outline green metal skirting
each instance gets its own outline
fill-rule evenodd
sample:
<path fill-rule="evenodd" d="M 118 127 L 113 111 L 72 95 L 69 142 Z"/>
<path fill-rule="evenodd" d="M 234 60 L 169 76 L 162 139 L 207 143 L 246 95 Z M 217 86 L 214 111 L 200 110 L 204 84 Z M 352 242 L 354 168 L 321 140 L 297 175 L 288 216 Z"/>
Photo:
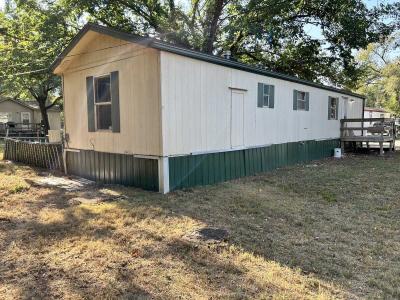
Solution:
<path fill-rule="evenodd" d="M 108 153 L 86 150 L 80 150 L 80 152 L 66 151 L 66 161 L 68 173 L 72 174 L 98 182 L 110 184 L 119 184 L 138 187 L 148 190 L 158 191 L 158 160 L 154 159 L 138 158 L 132 155 Z"/>
<path fill-rule="evenodd" d="M 271 145 L 266 147 L 247 149 L 234 151 L 204 154 L 174 157 L 169 158 L 169 168 L 170 190 L 174 190 L 199 185 L 204 185 L 216 183 L 269 171 L 284 166 L 296 164 L 329 157 L 333 155 L 333 149 L 340 146 L 340 139 L 322 140 L 318 141 L 314 140 L 306 141 Z"/>

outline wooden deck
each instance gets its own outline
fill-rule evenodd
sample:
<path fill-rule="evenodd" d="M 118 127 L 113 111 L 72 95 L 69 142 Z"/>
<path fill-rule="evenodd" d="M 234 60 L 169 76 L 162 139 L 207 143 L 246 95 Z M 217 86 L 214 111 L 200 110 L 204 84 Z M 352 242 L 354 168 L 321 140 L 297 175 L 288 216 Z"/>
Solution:
<path fill-rule="evenodd" d="M 395 146 L 396 128 L 394 119 L 376 118 L 361 118 L 359 119 L 341 119 L 341 144 L 342 152 L 344 152 L 345 147 L 345 143 L 351 143 L 355 148 L 360 147 L 364 147 L 364 143 L 369 150 L 369 143 L 379 143 L 380 153 L 382 156 L 383 154 L 384 143 L 389 143 L 389 149 L 394 152 Z M 356 123 L 353 127 L 349 124 L 353 124 Z M 369 126 L 365 126 L 366 123 L 371 125 Z"/>

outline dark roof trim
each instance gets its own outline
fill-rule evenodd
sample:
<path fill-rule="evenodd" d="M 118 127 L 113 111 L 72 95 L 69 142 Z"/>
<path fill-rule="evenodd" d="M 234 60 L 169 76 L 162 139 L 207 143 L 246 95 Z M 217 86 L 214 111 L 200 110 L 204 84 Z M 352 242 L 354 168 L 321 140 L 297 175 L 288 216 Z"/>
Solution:
<path fill-rule="evenodd" d="M 32 105 L 29 103 L 25 103 L 25 101 L 22 101 L 17 99 L 5 97 L 0 97 L 0 103 L 7 102 L 5 101 L 10 101 L 15 103 L 32 110 L 39 110 L 39 107 L 37 106 Z M 47 110 L 56 111 L 60 111 L 60 109 L 58 105 L 56 105 Z"/>
<path fill-rule="evenodd" d="M 365 99 L 365 96 L 346 90 L 332 87 L 317 83 L 297 78 L 297 77 L 270 71 L 257 67 L 231 60 L 226 59 L 221 57 L 200 52 L 184 48 L 149 37 L 144 37 L 119 31 L 111 28 L 88 22 L 74 38 L 67 47 L 56 59 L 50 67 L 53 72 L 61 62 L 89 30 L 99 33 L 104 34 L 127 41 L 141 44 L 156 49 L 199 60 L 248 72 L 284 80 L 309 86 L 360 98 Z"/>

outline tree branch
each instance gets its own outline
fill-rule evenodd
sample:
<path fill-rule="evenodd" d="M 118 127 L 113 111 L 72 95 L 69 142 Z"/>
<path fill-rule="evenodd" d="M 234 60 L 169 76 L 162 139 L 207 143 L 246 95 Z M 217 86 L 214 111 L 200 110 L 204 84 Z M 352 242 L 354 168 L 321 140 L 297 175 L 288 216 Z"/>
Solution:
<path fill-rule="evenodd" d="M 58 103 L 62 98 L 62 96 L 60 96 L 56 98 L 50 105 L 46 106 L 46 110 L 51 108 L 56 105 L 58 105 Z"/>

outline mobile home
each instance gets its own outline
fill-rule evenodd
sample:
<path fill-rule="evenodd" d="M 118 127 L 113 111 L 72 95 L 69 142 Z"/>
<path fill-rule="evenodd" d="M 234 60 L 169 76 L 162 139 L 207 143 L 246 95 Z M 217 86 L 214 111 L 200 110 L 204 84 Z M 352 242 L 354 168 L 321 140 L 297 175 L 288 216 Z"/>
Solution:
<path fill-rule="evenodd" d="M 382 108 L 366 107 L 364 109 L 364 117 L 365 119 L 378 118 L 384 118 L 388 119 L 391 118 L 391 113 Z M 370 121 L 366 121 L 368 122 L 364 122 L 364 127 L 368 127 L 373 125 L 374 122 Z"/>
<path fill-rule="evenodd" d="M 42 117 L 39 106 L 37 101 L 22 101 L 17 99 L 6 97 L 0 96 L 0 135 L 4 135 L 6 131 L 6 124 L 11 123 L 15 124 L 16 127 L 23 130 L 27 130 L 36 128 L 40 126 L 42 121 Z M 59 107 L 56 105 L 47 110 L 50 128 L 57 130 L 61 129 L 61 112 Z"/>
<path fill-rule="evenodd" d="M 344 90 L 322 85 L 248 65 L 224 58 L 186 49 L 154 39 L 137 36 L 94 24 L 87 24 L 52 65 L 54 73 L 62 76 L 64 98 L 66 146 L 65 151 L 67 172 L 106 183 L 118 183 L 136 186 L 165 193 L 177 189 L 198 185 L 210 184 L 274 169 L 283 166 L 331 156 L 334 148 L 339 146 L 340 118 L 362 118 L 364 97 Z"/>

